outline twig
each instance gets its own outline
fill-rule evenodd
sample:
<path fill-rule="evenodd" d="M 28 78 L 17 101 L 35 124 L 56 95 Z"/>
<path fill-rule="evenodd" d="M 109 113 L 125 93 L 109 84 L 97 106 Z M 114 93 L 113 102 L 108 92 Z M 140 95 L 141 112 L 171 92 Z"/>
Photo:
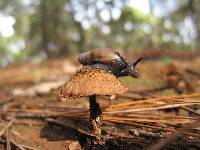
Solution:
<path fill-rule="evenodd" d="M 200 94 L 193 94 L 189 95 L 185 95 L 171 96 L 166 97 L 156 98 L 145 100 L 130 102 L 123 103 L 119 104 L 114 104 L 109 106 L 108 108 L 114 108 L 123 106 L 127 106 L 135 104 L 136 104 L 151 103 L 149 102 L 153 103 L 153 102 L 166 100 L 171 101 L 169 100 L 183 99 L 187 98 L 200 97 Z"/>
<path fill-rule="evenodd" d="M 173 140 L 178 136 L 182 134 L 187 134 L 189 133 L 185 130 L 188 130 L 188 126 L 189 127 L 193 126 L 192 127 L 196 126 L 194 121 L 193 123 L 192 123 L 185 125 L 182 127 L 173 132 L 171 135 L 167 135 L 164 139 L 162 139 L 157 143 L 149 148 L 147 149 L 150 150 L 158 150 L 162 149 L 165 145 L 169 143 L 169 141 Z"/>
<path fill-rule="evenodd" d="M 82 118 L 82 117 L 87 115 L 87 113 L 84 113 L 80 111 L 81 112 L 76 112 L 69 114 L 68 112 L 54 113 L 56 112 L 46 113 L 41 112 L 35 113 L 27 112 L 17 113 L 15 116 L 15 118 L 31 118 L 40 119 L 44 118 L 59 117 L 71 117 Z"/>
<path fill-rule="evenodd" d="M 111 122 L 123 124 L 126 124 L 132 126 L 143 127 L 150 128 L 162 131 L 171 132 L 172 132 L 176 130 L 172 128 L 166 128 L 150 125 L 144 124 L 140 124 L 141 122 L 140 123 L 130 122 L 118 120 L 110 119 L 105 119 L 106 121 Z"/>
<path fill-rule="evenodd" d="M 167 104 L 163 106 L 150 107 L 144 108 L 139 108 L 131 109 L 121 110 L 113 111 L 109 111 L 105 112 L 108 114 L 121 113 L 135 112 L 144 111 L 155 110 L 166 109 L 171 108 L 175 108 L 183 106 L 188 106 L 196 104 L 197 103 L 182 103 L 180 104 Z M 113 108 L 112 106 L 111 108 Z"/>
<path fill-rule="evenodd" d="M 108 116 L 103 116 L 104 121 L 105 119 L 107 120 L 111 119 L 112 121 L 112 119 L 116 120 L 127 121 L 139 122 L 148 123 L 156 123 L 154 122 L 163 123 L 173 124 L 177 123 L 175 124 L 182 123 L 188 123 L 193 122 L 196 120 L 186 119 L 167 119 L 169 120 L 165 119 L 152 119 L 136 118 L 124 118 L 120 117 Z"/>
<path fill-rule="evenodd" d="M 96 136 L 92 134 L 91 134 L 86 131 L 84 131 L 80 129 L 79 129 L 73 125 L 70 124 L 70 125 L 65 122 L 58 120 L 50 118 L 46 118 L 45 120 L 49 122 L 55 123 L 61 125 L 65 127 L 69 127 L 83 134 L 90 136 Z"/>
<path fill-rule="evenodd" d="M 172 118 L 187 119 L 194 119 L 194 117 L 177 116 L 169 115 L 164 115 L 152 114 L 154 115 L 150 114 L 136 113 L 122 113 L 110 114 L 106 114 L 106 112 L 102 113 L 105 115 L 119 116 L 118 115 L 122 117 L 125 117 L 123 116 L 128 117 L 142 118 L 146 117 L 144 118 L 160 118 L 158 119 L 162 118 L 169 119 L 167 118 Z"/>
<path fill-rule="evenodd" d="M 140 124 L 131 122 L 117 120 L 111 119 L 110 119 L 106 120 L 106 121 L 118 123 L 125 124 L 133 126 L 144 127 L 155 129 L 163 131 L 171 132 L 175 132 L 177 130 L 170 128 L 166 128 L 160 127 L 149 125 Z M 181 131 L 182 134 L 189 136 L 197 137 L 200 138 L 200 134 L 196 133 L 192 133 L 187 131 Z"/>
<path fill-rule="evenodd" d="M 39 150 L 33 147 L 29 146 L 28 146 L 21 144 L 20 144 L 16 142 L 12 139 L 10 140 L 11 146 L 11 147 L 15 147 L 13 148 L 12 149 L 16 148 L 15 149 L 17 148 L 19 150 L 26 150 L 24 149 L 31 150 Z M 0 138 L 0 144 L 6 145 L 7 144 L 5 140 L 1 140 Z"/>
<path fill-rule="evenodd" d="M 15 145 L 13 146 L 21 150 L 25 150 L 24 146 L 20 144 L 15 142 L 14 140 L 10 140 L 10 143 L 13 145 Z M 7 143 L 7 145 L 8 145 L 8 144 Z"/>
<path fill-rule="evenodd" d="M 7 142 L 6 146 L 6 150 L 11 150 L 11 148 L 10 137 L 8 127 L 5 132 L 6 134 L 6 144 Z"/>
<path fill-rule="evenodd" d="M 187 72 L 196 76 L 199 78 L 200 78 L 200 72 L 194 70 L 190 68 L 186 68 L 186 70 Z"/>
<path fill-rule="evenodd" d="M 187 107 L 183 106 L 184 107 L 179 107 L 185 110 L 190 112 L 191 113 L 196 114 L 194 115 L 200 116 L 200 113 L 197 112 Z"/>
<path fill-rule="evenodd" d="M 156 144 L 149 147 L 148 150 L 161 150 L 165 145 L 169 143 L 169 141 L 171 141 L 175 139 L 176 137 L 180 135 L 181 134 L 177 131 L 173 132 L 172 134 L 168 135 L 163 139 L 162 139 L 157 143 Z"/>
<path fill-rule="evenodd" d="M 6 150 L 11 150 L 11 145 L 10 138 L 9 129 L 12 125 L 14 123 L 14 119 L 12 119 L 6 127 L 5 130 L 6 137 L 5 135 L 6 139 L 6 144 L 7 142 L 6 146 Z"/>
<path fill-rule="evenodd" d="M 10 128 L 14 121 L 13 118 L 0 132 L 0 138 L 4 133 L 5 135 L 6 129 Z"/>

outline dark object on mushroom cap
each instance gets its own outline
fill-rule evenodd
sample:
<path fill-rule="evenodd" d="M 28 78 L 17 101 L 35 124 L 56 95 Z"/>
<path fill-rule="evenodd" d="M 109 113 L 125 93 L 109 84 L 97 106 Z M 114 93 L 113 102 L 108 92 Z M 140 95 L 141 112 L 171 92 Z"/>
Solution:
<path fill-rule="evenodd" d="M 97 95 L 112 96 L 112 97 L 118 95 L 124 94 L 127 90 L 119 80 L 113 75 L 108 73 L 104 70 L 95 68 L 88 66 L 84 66 L 73 76 L 69 82 L 70 83 L 65 84 L 61 90 L 60 95 L 61 99 L 63 100 L 66 98 L 77 98 L 85 96 Z"/>
<path fill-rule="evenodd" d="M 125 57 L 121 56 L 118 52 L 112 49 L 106 48 L 102 49 L 94 49 L 90 51 L 83 53 L 80 54 L 78 58 L 79 62 L 83 65 L 87 65 L 106 70 L 108 72 L 116 76 L 117 77 L 128 76 L 132 76 L 133 78 L 137 78 L 138 76 L 138 74 L 135 68 L 136 66 L 144 57 L 141 57 L 139 58 L 135 61 L 128 61 Z"/>

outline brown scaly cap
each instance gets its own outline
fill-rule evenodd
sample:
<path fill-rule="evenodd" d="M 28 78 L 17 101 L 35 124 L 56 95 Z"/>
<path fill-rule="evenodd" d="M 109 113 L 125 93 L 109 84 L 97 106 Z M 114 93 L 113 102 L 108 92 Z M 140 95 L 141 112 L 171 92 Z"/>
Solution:
<path fill-rule="evenodd" d="M 124 94 L 127 90 L 121 82 L 113 75 L 108 73 L 104 70 L 100 69 L 92 68 L 88 66 L 84 66 L 72 77 L 70 81 L 63 86 L 60 92 L 60 97 L 63 101 L 66 98 L 76 98 L 94 95 L 112 96 L 111 97 L 118 95 Z"/>

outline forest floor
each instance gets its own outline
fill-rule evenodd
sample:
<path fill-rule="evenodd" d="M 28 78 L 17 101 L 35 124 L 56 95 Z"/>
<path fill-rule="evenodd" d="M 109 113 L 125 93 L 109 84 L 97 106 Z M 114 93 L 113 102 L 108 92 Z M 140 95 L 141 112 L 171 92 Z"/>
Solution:
<path fill-rule="evenodd" d="M 0 69 L 0 149 L 6 149 L 59 150 L 71 149 L 69 150 L 84 149 L 147 149 L 151 150 L 156 149 L 200 149 L 200 72 L 200 59 L 196 57 L 189 59 L 179 59 L 167 57 L 151 60 L 147 60 L 140 63 L 137 67 L 140 77 L 136 79 L 128 77 L 119 78 L 128 88 L 128 92 L 124 95 L 120 96 L 115 100 L 110 100 L 105 97 L 99 97 L 98 100 L 103 112 L 102 117 L 103 121 L 101 137 L 95 137 L 91 135 L 88 129 L 88 122 L 89 116 L 88 111 L 89 107 L 89 103 L 86 98 L 74 99 L 70 99 L 64 102 L 60 102 L 58 94 L 60 89 L 80 67 L 75 58 L 69 59 L 51 59 L 39 64 L 30 62 L 12 65 Z M 100 139 L 92 145 L 90 139 L 95 138 Z"/>

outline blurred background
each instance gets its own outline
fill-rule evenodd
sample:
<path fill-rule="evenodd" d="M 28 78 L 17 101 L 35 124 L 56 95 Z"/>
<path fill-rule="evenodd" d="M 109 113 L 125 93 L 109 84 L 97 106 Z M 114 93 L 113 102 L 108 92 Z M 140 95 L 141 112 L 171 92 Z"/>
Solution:
<path fill-rule="evenodd" d="M 63 56 L 70 56 L 93 48 L 104 47 L 109 47 L 121 49 L 127 54 L 132 54 L 136 51 L 144 51 L 149 52 L 153 50 L 162 51 L 179 51 L 189 52 L 198 50 L 200 46 L 200 1 L 196 0 L 86 0 L 56 0 L 0 0 L 0 66 L 5 66 L 9 63 L 14 62 L 18 62 L 24 60 L 41 60 L 54 57 Z"/>
<path fill-rule="evenodd" d="M 88 116 L 89 104 L 86 98 L 72 100 L 66 99 L 65 103 L 60 102 L 59 94 L 62 86 L 67 83 L 81 66 L 78 62 L 77 55 L 82 52 L 95 48 L 114 48 L 129 60 L 145 56 L 146 59 L 139 63 L 136 68 L 139 74 L 139 78 L 123 77 L 118 79 L 128 88 L 127 93 L 118 96 L 116 100 L 111 101 L 104 97 L 98 97 L 97 101 L 103 109 L 103 128 L 105 137 L 110 134 L 115 138 L 106 140 L 107 145 L 96 145 L 112 149 L 128 149 L 136 147 L 132 149 L 148 149 L 147 146 L 153 145 L 162 138 L 168 136 L 170 132 L 175 133 L 167 144 L 170 149 L 200 149 L 200 126 L 198 121 L 200 113 L 200 99 L 190 96 L 192 98 L 164 100 L 155 101 L 156 98 L 189 94 L 200 95 L 200 6 L 200 0 L 0 0 L 0 133 L 0 149 L 8 145 L 11 140 L 11 146 L 22 143 L 19 147 L 13 149 L 30 149 L 23 145 L 34 147 L 32 149 L 65 150 L 78 148 L 69 148 L 77 138 L 82 145 L 87 144 L 86 136 L 91 135 L 88 131 Z M 176 137 L 176 133 L 181 135 L 183 130 L 186 136 Z M 123 103 L 127 107 L 120 107 L 119 103 Z M 55 123 L 58 119 L 61 123 Z"/>

